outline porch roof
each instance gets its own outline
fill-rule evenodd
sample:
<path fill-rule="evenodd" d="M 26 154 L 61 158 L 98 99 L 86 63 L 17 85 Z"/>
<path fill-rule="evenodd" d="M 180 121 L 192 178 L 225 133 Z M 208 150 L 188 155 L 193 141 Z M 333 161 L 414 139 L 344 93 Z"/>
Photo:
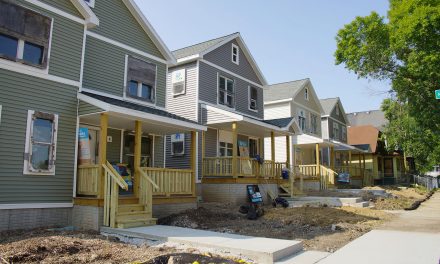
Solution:
<path fill-rule="evenodd" d="M 112 117 L 109 121 L 109 125 L 116 128 L 131 129 L 134 123 L 133 120 L 138 120 L 144 123 L 148 124 L 148 131 L 154 132 L 160 134 L 169 134 L 190 131 L 206 131 L 207 127 L 201 125 L 194 121 L 184 118 L 161 109 L 141 105 L 109 97 L 86 92 L 80 92 L 77 96 L 78 99 L 86 103 L 94 106 L 102 110 L 98 112 L 86 115 L 81 117 L 82 120 L 99 124 L 99 115 L 103 112 L 107 112 Z"/>
<path fill-rule="evenodd" d="M 261 137 L 269 137 L 273 131 L 276 136 L 291 135 L 301 133 L 301 130 L 294 117 L 266 120 L 262 120 L 235 113 L 210 105 L 202 105 L 203 120 L 208 126 L 227 131 L 231 130 L 232 123 L 236 122 L 238 125 L 237 127 L 238 133 Z"/>
<path fill-rule="evenodd" d="M 336 144 L 335 143 L 323 138 L 307 134 L 300 134 L 302 135 L 297 135 L 293 137 L 293 144 L 298 145 L 300 145 L 304 147 L 310 146 L 314 146 L 315 144 L 319 144 L 320 146 L 325 147 L 336 146 Z"/>
<path fill-rule="evenodd" d="M 335 149 L 335 151 L 351 151 L 355 153 L 365 153 L 368 152 L 364 150 L 355 146 L 349 145 L 342 142 L 337 141 L 333 140 L 329 140 L 333 143 L 336 144 Z"/>

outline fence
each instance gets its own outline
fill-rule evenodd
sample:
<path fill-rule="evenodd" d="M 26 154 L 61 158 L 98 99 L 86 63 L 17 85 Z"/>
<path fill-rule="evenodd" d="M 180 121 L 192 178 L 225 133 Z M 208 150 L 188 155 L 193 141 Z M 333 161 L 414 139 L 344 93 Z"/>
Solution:
<path fill-rule="evenodd" d="M 440 177 L 435 177 L 423 175 L 422 176 L 418 175 L 414 175 L 414 184 L 422 185 L 423 186 L 430 190 L 434 189 L 439 188 L 440 184 Z"/>

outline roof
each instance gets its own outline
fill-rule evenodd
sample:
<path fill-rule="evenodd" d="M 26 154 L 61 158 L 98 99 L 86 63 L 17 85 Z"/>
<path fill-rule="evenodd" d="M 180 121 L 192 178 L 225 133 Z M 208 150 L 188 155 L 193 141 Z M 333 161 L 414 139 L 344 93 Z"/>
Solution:
<path fill-rule="evenodd" d="M 303 80 L 299 80 L 281 83 L 271 85 L 268 87 L 269 88 L 264 90 L 264 101 L 267 102 L 276 101 L 286 99 L 293 99 L 296 94 L 306 85 L 306 83 L 310 81 L 309 79 L 301 79 Z"/>
<path fill-rule="evenodd" d="M 285 118 L 273 119 L 267 120 L 263 120 L 263 122 L 268 124 L 276 126 L 280 128 L 284 128 L 290 125 L 294 117 L 287 117 Z"/>
<path fill-rule="evenodd" d="M 320 99 L 321 106 L 323 107 L 324 113 L 326 115 L 330 115 L 338 101 L 339 101 L 339 98 L 329 98 L 325 99 Z"/>
<path fill-rule="evenodd" d="M 141 105 L 121 100 L 104 96 L 86 92 L 82 92 L 80 93 L 106 103 L 117 106 L 146 113 L 156 115 L 173 119 L 190 123 L 194 124 L 198 124 L 197 122 L 187 119 L 160 109 L 155 108 Z"/>
<path fill-rule="evenodd" d="M 234 33 L 232 34 L 213 39 L 203 42 L 179 49 L 172 52 L 176 59 L 179 59 L 199 54 L 217 45 L 223 41 L 234 35 L 239 33 Z"/>
<path fill-rule="evenodd" d="M 368 144 L 360 144 L 356 145 L 351 145 L 359 149 L 369 152 L 370 150 L 370 145 Z"/>
<path fill-rule="evenodd" d="M 348 144 L 353 146 L 360 145 L 364 145 L 368 144 L 370 147 L 371 153 L 375 153 L 377 148 L 377 143 L 379 139 L 379 130 L 373 126 L 369 125 L 365 125 L 367 126 L 353 126 L 348 128 Z"/>
<path fill-rule="evenodd" d="M 263 86 L 267 85 L 267 82 L 263 74 L 239 32 L 231 34 L 217 38 L 183 48 L 173 51 L 173 56 L 177 58 L 178 63 L 188 62 L 197 59 L 202 59 L 204 55 L 214 50 L 235 39 L 240 47 L 241 50 L 249 62 L 260 81 Z"/>
<path fill-rule="evenodd" d="M 99 20 L 97 17 L 85 1 L 81 0 L 70 0 L 71 2 L 84 18 L 87 26 L 87 28 L 92 28 L 99 25 Z"/>
<path fill-rule="evenodd" d="M 346 116 L 352 126 L 359 126 L 370 125 L 382 131 L 387 124 L 388 122 L 383 112 L 379 110 L 373 110 L 371 111 L 358 112 L 352 113 L 348 113 Z"/>

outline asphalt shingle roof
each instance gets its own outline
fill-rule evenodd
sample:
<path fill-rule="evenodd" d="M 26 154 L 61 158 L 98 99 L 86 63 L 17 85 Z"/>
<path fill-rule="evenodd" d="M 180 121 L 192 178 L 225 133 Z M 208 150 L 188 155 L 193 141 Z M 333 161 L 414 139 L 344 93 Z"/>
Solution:
<path fill-rule="evenodd" d="M 217 38 L 193 45 L 183 48 L 176 50 L 172 52 L 176 59 L 179 59 L 198 54 L 214 46 L 228 38 L 233 35 L 238 33 L 235 33 L 228 35 Z"/>
<path fill-rule="evenodd" d="M 299 80 L 288 82 L 270 85 L 267 89 L 264 90 L 264 101 L 267 102 L 286 99 L 292 99 L 295 94 L 303 87 L 305 83 L 309 81 L 309 79 L 301 79 L 303 80 Z"/>
<path fill-rule="evenodd" d="M 383 112 L 379 110 L 374 110 L 370 111 L 352 113 L 348 113 L 346 116 L 349 121 L 351 126 L 359 126 L 370 125 L 375 127 L 381 131 L 382 131 L 388 122 L 386 118 L 385 117 Z"/>
<path fill-rule="evenodd" d="M 85 95 L 115 106 L 123 107 L 129 109 L 143 112 L 160 116 L 182 121 L 188 122 L 194 124 L 199 124 L 196 122 L 176 115 L 163 110 L 137 104 L 112 98 L 108 97 L 86 92 L 80 92 Z"/>
<path fill-rule="evenodd" d="M 329 98 L 325 99 L 320 99 L 320 102 L 323 109 L 325 115 L 330 115 L 331 113 L 331 112 L 338 101 L 338 98 Z"/>
<path fill-rule="evenodd" d="M 264 120 L 262 121 L 268 124 L 276 126 L 280 128 L 284 128 L 289 125 L 293 118 L 295 117 L 289 117 L 285 118 L 275 119 L 268 120 Z"/>

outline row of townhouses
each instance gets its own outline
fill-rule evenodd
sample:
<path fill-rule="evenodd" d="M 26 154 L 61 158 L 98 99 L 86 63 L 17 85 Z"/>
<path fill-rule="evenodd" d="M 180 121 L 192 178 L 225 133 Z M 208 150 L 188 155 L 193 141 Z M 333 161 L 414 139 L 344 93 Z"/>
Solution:
<path fill-rule="evenodd" d="M 309 79 L 269 85 L 239 32 L 170 52 L 133 0 L 0 0 L 0 230 L 46 226 L 68 226 L 97 230 L 100 226 L 129 227 L 155 224 L 157 218 L 196 206 L 198 201 L 239 202 L 246 200 L 245 186 L 249 184 L 263 184 L 264 196 L 293 195 L 305 188 L 318 189 L 332 188 L 338 173 L 349 173 L 354 184 L 362 185 L 376 176 L 366 177 L 367 163 L 374 158 L 371 149 L 348 144 L 348 120 L 339 98 L 319 100 Z"/>

